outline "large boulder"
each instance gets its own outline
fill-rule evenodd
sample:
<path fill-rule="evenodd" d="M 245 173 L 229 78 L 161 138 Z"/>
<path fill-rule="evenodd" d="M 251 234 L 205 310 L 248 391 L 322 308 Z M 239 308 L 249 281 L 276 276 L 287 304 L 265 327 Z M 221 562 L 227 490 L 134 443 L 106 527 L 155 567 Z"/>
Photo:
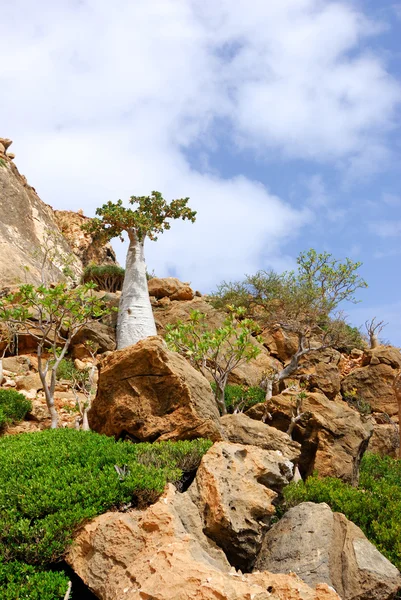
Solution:
<path fill-rule="evenodd" d="M 342 381 L 342 391 L 343 395 L 355 394 L 365 402 L 369 403 L 373 411 L 378 412 L 386 413 L 391 416 L 396 415 L 398 411 L 398 406 L 394 388 L 394 384 L 395 378 L 401 367 L 401 353 L 397 348 L 384 346 L 380 346 L 376 348 L 365 352 L 362 361 L 363 366 L 354 370 L 346 377 Z"/>
<path fill-rule="evenodd" d="M 171 300 L 184 301 L 193 300 L 194 296 L 194 293 L 188 283 L 183 283 L 178 279 L 173 277 L 161 278 L 154 277 L 148 281 L 149 296 L 153 296 L 157 299 L 168 298 Z"/>
<path fill-rule="evenodd" d="M 164 341 L 158 337 L 149 337 L 133 345 L 113 353 L 101 361 L 97 393 L 88 416 L 91 429 L 118 438 L 128 436 L 135 441 L 143 441 L 192 439 L 202 437 L 214 440 L 222 439 L 222 433 L 217 406 L 209 384 L 205 378 L 198 372 L 179 354 L 169 351 Z"/>
<path fill-rule="evenodd" d="M 290 360 L 297 350 L 299 345 L 298 335 L 294 332 L 286 330 L 277 325 L 264 331 L 261 335 L 263 343 L 271 355 L 283 362 Z"/>
<path fill-rule="evenodd" d="M 255 568 L 259 570 L 267 570 L 277 573 L 295 572 L 309 585 L 325 582 L 336 590 L 343 600 L 390 600 L 401 587 L 401 577 L 398 571 L 367 539 L 359 528 L 340 513 L 333 513 L 326 503 L 317 504 L 305 502 L 289 510 L 282 519 L 267 532 L 263 540 L 263 545 L 256 562 Z"/>
<path fill-rule="evenodd" d="M 341 358 L 341 353 L 331 348 L 326 348 L 321 350 L 315 350 L 302 357 L 300 361 L 300 366 L 297 372 L 297 376 L 299 375 L 306 379 L 309 389 L 323 392 L 328 398 L 334 400 L 341 390 L 341 378 L 339 366 Z"/>
<path fill-rule="evenodd" d="M 213 540 L 223 549 L 231 564 L 238 568 L 249 571 L 262 542 L 262 535 L 268 526 L 275 511 L 273 503 L 279 491 L 293 478 L 293 464 L 284 458 L 280 452 L 263 450 L 254 446 L 247 446 L 225 442 L 221 442 L 214 445 L 202 459 L 194 481 L 189 490 L 189 494 L 199 509 L 204 525 L 203 529 L 206 535 Z"/>
<path fill-rule="evenodd" d="M 230 442 L 247 445 L 256 446 L 266 450 L 271 450 L 280 451 L 286 459 L 296 462 L 300 455 L 301 447 L 299 443 L 291 439 L 289 435 L 260 421 L 255 420 L 242 413 L 236 414 L 228 414 L 221 417 L 221 422 L 225 435 Z"/>
<path fill-rule="evenodd" d="M 231 568 L 223 552 L 207 539 L 203 533 L 199 516 L 188 495 L 176 493 L 170 485 L 164 496 L 156 503 L 144 511 L 132 510 L 126 513 L 110 512 L 102 515 L 82 527 L 68 553 L 67 561 L 100 600 L 186 600 L 283 600 L 340 600 L 337 594 L 325 584 L 318 584 L 314 590 L 295 575 L 273 575 L 267 572 L 242 575 Z"/>
<path fill-rule="evenodd" d="M 331 401 L 321 393 L 308 393 L 307 398 L 303 400 L 301 411 L 302 416 L 295 425 L 292 435 L 293 439 L 301 444 L 302 448 L 298 465 L 303 476 L 308 476 L 316 470 L 322 476 L 331 476 L 340 478 L 346 482 L 357 483 L 359 475 L 359 464 L 373 430 L 373 425 L 370 418 L 364 418 L 344 402 Z M 268 424 L 283 431 L 287 431 L 295 411 L 296 394 L 287 393 L 272 397 L 269 407 L 271 418 Z M 265 404 L 260 404 L 251 408 L 246 414 L 252 418 L 260 421 L 265 411 Z"/>
<path fill-rule="evenodd" d="M 372 436 L 369 441 L 368 450 L 369 452 L 383 456 L 390 456 L 396 458 L 398 458 L 400 440 L 398 426 L 394 423 L 375 423 Z"/>

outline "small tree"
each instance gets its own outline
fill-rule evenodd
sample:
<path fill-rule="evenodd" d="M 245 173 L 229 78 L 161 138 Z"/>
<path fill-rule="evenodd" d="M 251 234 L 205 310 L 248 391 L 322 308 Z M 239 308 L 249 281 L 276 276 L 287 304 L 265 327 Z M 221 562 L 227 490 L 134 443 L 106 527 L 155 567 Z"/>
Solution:
<path fill-rule="evenodd" d="M 378 337 L 382 330 L 386 327 L 387 323 L 383 321 L 376 321 L 376 316 L 369 321 L 368 319 L 365 323 L 365 326 L 369 339 L 370 348 L 373 349 L 379 346 L 379 337 Z"/>
<path fill-rule="evenodd" d="M 342 315 L 332 316 L 334 309 L 343 301 L 356 302 L 354 294 L 357 289 L 367 287 L 366 283 L 357 273 L 361 263 L 347 259 L 342 263 L 327 253 L 319 254 L 312 249 L 307 252 L 301 253 L 297 260 L 299 271 L 280 274 L 273 272 L 260 271 L 253 276 L 247 276 L 243 282 L 222 283 L 212 298 L 212 303 L 218 309 L 229 303 L 235 306 L 245 306 L 249 317 L 253 318 L 265 329 L 279 324 L 283 329 L 294 332 L 298 338 L 298 347 L 287 365 L 280 372 L 273 372 L 266 378 L 266 400 L 272 396 L 273 384 L 291 376 L 298 369 L 300 358 L 314 350 L 346 345 L 353 331 L 346 323 Z"/>
<path fill-rule="evenodd" d="M 2 322 L 0 321 L 0 387 L 3 379 L 3 360 L 7 351 L 11 349 L 13 345 L 16 333 L 12 323 L 6 321 Z"/>
<path fill-rule="evenodd" d="M 103 304 L 92 292 L 95 286 L 89 283 L 70 290 L 65 283 L 60 283 L 50 288 L 43 285 L 36 287 L 28 284 L 21 286 L 17 292 L 1 299 L 0 304 L 0 321 L 12 323 L 37 341 L 38 369 L 51 419 L 51 428 L 58 428 L 58 415 L 54 403 L 54 396 L 58 367 L 67 352 L 73 337 L 81 328 L 94 318 L 99 318 L 110 313 L 111 309 L 105 308 Z M 50 353 L 50 357 L 45 357 L 46 348 Z"/>
<path fill-rule="evenodd" d="M 254 321 L 247 319 L 238 320 L 238 317 L 243 317 L 244 309 L 230 310 L 221 327 L 211 330 L 208 326 L 207 315 L 198 311 L 191 311 L 189 321 L 184 323 L 180 321 L 174 325 L 167 325 L 165 338 L 169 348 L 187 357 L 191 364 L 205 376 L 207 371 L 211 374 L 216 385 L 215 396 L 221 414 L 227 414 L 225 402 L 225 389 L 230 375 L 235 368 L 257 357 L 261 350 L 253 342 L 252 337 L 257 327 Z"/>
<path fill-rule="evenodd" d="M 129 203 L 138 206 L 135 210 L 123 207 L 122 201 L 109 202 L 96 210 L 97 217 L 85 224 L 84 228 L 91 233 L 99 235 L 108 241 L 116 237 L 122 238 L 122 232 L 127 232 L 129 239 L 129 245 L 126 262 L 125 274 L 120 303 L 117 325 L 117 345 L 118 349 L 134 344 L 140 340 L 157 333 L 149 297 L 148 291 L 144 253 L 144 244 L 147 237 L 151 240 L 157 240 L 157 235 L 170 228 L 170 219 L 179 219 L 195 221 L 196 213 L 187 206 L 189 198 L 177 199 L 168 204 L 159 192 L 154 191 L 150 196 L 131 196 Z"/>

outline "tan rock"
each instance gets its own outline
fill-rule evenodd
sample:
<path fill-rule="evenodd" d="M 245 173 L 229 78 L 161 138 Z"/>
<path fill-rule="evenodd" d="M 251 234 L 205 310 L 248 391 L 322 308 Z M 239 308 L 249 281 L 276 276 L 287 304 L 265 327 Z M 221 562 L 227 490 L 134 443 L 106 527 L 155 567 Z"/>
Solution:
<path fill-rule="evenodd" d="M 6 151 L 9 148 L 12 143 L 13 143 L 11 139 L 7 138 L 0 138 L 0 142 L 5 149 Z"/>
<path fill-rule="evenodd" d="M 170 485 L 167 493 L 155 504 L 144 511 L 135 510 L 125 513 L 107 513 L 86 524 L 78 534 L 66 560 L 100 600 L 116 600 L 122 598 L 131 600 L 341 600 L 327 585 L 319 584 L 315 591 L 294 575 L 272 575 L 268 573 L 259 573 L 243 575 L 230 568 L 222 551 L 212 546 L 211 542 L 203 535 L 196 512 L 187 494 L 179 495 Z"/>
<path fill-rule="evenodd" d="M 341 379 L 339 366 L 341 355 L 336 349 L 327 348 L 323 350 L 316 350 L 304 356 L 300 361 L 300 367 L 296 373 L 302 377 L 306 375 L 307 384 L 309 389 L 313 391 L 322 391 L 329 399 L 334 400 L 339 393 L 341 388 Z"/>
<path fill-rule="evenodd" d="M 188 283 L 184 283 L 174 277 L 160 278 L 155 277 L 148 281 L 149 296 L 153 296 L 157 299 L 161 299 L 167 297 L 171 300 L 184 301 L 192 300 L 194 297 L 194 293 Z"/>
<path fill-rule="evenodd" d="M 4 155 L 6 151 L 4 146 L 0 141 L 0 154 L 3 154 Z"/>
<path fill-rule="evenodd" d="M 28 373 L 32 363 L 30 357 L 21 355 L 19 356 L 13 356 L 7 357 L 3 359 L 3 366 L 4 370 L 7 370 L 15 374 L 24 374 Z"/>
<path fill-rule="evenodd" d="M 221 422 L 225 435 L 230 442 L 239 444 L 255 446 L 268 450 L 280 451 L 286 459 L 296 462 L 300 455 L 301 450 L 301 446 L 298 442 L 294 441 L 285 433 L 260 421 L 255 420 L 242 413 L 230 414 L 221 417 Z"/>
<path fill-rule="evenodd" d="M 15 378 L 16 384 L 16 388 L 19 390 L 33 390 L 38 391 L 43 389 L 43 384 L 38 373 L 34 373 L 24 376 L 19 376 Z"/>
<path fill-rule="evenodd" d="M 113 351 L 116 347 L 115 329 L 99 321 L 94 321 L 84 326 L 74 337 L 71 343 L 71 350 L 73 351 L 75 345 L 82 344 L 87 341 L 90 341 L 97 345 L 100 353 L 107 351 Z"/>
<path fill-rule="evenodd" d="M 295 333 L 286 331 L 279 326 L 276 326 L 263 332 L 261 336 L 264 344 L 272 356 L 274 356 L 283 362 L 289 360 L 298 349 L 298 337 Z"/>
<path fill-rule="evenodd" d="M 378 348 L 366 351 L 364 355 L 362 363 L 364 366 L 353 370 L 348 376 L 344 378 L 341 385 L 343 394 L 351 394 L 355 392 L 363 401 L 369 403 L 374 412 L 382 412 L 392 416 L 398 414 L 398 406 L 394 388 L 394 381 L 399 369 L 401 368 L 401 353 L 397 348 L 379 346 Z"/>
<path fill-rule="evenodd" d="M 309 393 L 302 405 L 303 416 L 295 425 L 292 437 L 302 445 L 299 467 L 303 476 L 307 476 L 315 470 L 322 476 L 331 476 L 340 478 L 348 482 L 357 483 L 359 474 L 359 464 L 373 430 L 373 424 L 370 418 L 364 418 L 356 411 L 352 409 L 344 402 L 331 401 L 322 394 L 318 393 Z M 269 409 L 272 419 L 269 424 L 283 431 L 287 431 L 295 408 L 295 394 L 286 393 L 273 397 L 269 405 Z M 265 412 L 265 405 L 261 404 L 251 408 L 246 414 L 252 418 L 260 420 Z"/>
<path fill-rule="evenodd" d="M 293 464 L 284 458 L 280 452 L 264 450 L 260 448 L 225 442 L 218 442 L 204 456 L 197 471 L 196 477 L 188 492 L 199 509 L 204 525 L 203 532 L 223 549 L 231 564 L 248 572 L 254 561 L 262 541 L 262 535 L 268 526 L 275 511 L 273 503 L 279 491 L 293 478 Z"/>
<path fill-rule="evenodd" d="M 256 569 L 284 573 L 295 572 L 309 585 L 325 582 L 336 590 L 343 600 L 391 600 L 401 587 L 401 577 L 398 571 L 367 539 L 359 528 L 340 513 L 333 513 L 328 505 L 305 502 L 289 510 L 280 521 L 271 528 L 265 535 L 262 548 L 256 562 Z"/>
<path fill-rule="evenodd" d="M 368 451 L 381 456 L 391 456 L 397 459 L 398 455 L 399 443 L 400 443 L 398 427 L 395 423 L 385 423 L 381 424 L 375 424 L 374 427 L 372 436 L 369 441 Z"/>
<path fill-rule="evenodd" d="M 122 350 L 114 352 L 100 363 L 98 390 L 89 413 L 89 421 L 91 428 L 98 432 L 119 437 L 128 434 L 133 440 L 144 441 L 190 439 L 205 437 L 215 440 L 222 439 L 222 433 L 217 406 L 209 384 L 203 376 L 189 365 L 183 357 L 168 350 L 164 341 L 158 337 L 150 337 Z"/>
<path fill-rule="evenodd" d="M 90 234 L 82 230 L 82 225 L 88 222 L 90 219 L 84 216 L 82 212 L 65 211 L 55 210 L 54 217 L 58 227 L 67 241 L 72 251 L 79 259 L 84 267 L 91 263 L 100 264 L 116 264 L 116 255 L 110 243 L 105 244 Z"/>

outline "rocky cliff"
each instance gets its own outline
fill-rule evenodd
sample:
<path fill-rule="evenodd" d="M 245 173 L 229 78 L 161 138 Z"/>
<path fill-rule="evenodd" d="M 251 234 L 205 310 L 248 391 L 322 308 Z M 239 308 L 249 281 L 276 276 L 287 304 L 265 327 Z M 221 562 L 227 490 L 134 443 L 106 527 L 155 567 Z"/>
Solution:
<path fill-rule="evenodd" d="M 115 255 L 110 245 L 105 246 L 81 230 L 80 226 L 86 219 L 82 214 L 65 211 L 55 211 L 41 200 L 33 187 L 28 184 L 26 177 L 20 174 L 13 161 L 14 155 L 8 152 L 11 140 L 0 137 L 0 288 L 23 283 L 39 283 L 42 273 L 46 281 L 55 281 L 63 278 L 63 269 L 68 265 L 76 279 L 80 276 L 85 265 L 92 261 L 98 263 L 115 262 Z M 46 250 L 50 260 L 44 260 Z"/>

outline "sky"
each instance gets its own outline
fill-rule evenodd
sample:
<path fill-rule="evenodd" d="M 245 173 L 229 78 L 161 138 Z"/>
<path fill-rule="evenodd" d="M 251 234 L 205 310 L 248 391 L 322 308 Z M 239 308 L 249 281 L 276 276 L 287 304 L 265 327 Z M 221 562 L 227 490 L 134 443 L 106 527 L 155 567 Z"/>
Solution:
<path fill-rule="evenodd" d="M 338 258 L 364 262 L 359 271 L 370 287 L 357 293 L 360 304 L 343 306 L 352 324 L 359 326 L 374 316 L 389 323 L 382 334 L 385 340 L 401 346 L 401 187 L 400 183 L 401 45 L 401 2 L 381 0 L 139 0 L 37 0 L 2 0 L 0 27 L 2 46 L 0 65 L 0 136 L 12 138 L 17 166 L 44 201 L 57 209 L 82 210 L 90 217 L 102 203 L 159 190 L 167 200 L 190 196 L 190 206 L 198 212 L 196 224 L 177 222 L 155 242 L 146 242 L 147 269 L 161 276 L 177 276 L 205 294 L 223 280 L 235 280 L 264 268 L 280 271 L 295 268 L 297 254 L 312 247 Z M 124 265 L 126 246 L 115 240 L 119 262 Z"/>

